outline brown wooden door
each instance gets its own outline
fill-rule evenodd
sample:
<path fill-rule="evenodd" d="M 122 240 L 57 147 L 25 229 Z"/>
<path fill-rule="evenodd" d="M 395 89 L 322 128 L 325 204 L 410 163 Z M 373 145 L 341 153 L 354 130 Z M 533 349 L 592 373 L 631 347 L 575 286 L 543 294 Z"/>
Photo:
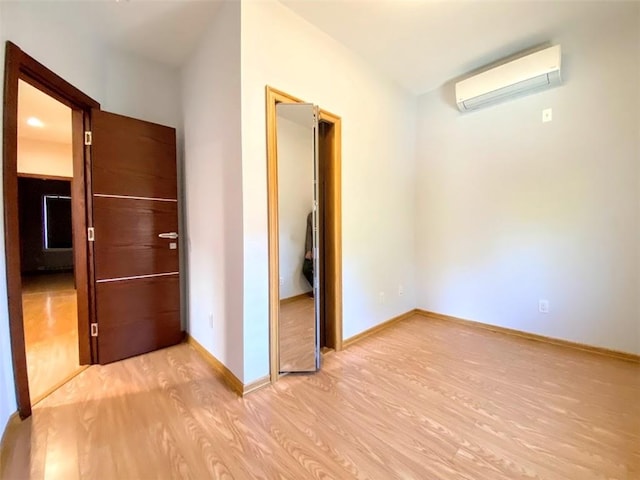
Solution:
<path fill-rule="evenodd" d="M 178 240 L 171 237 L 178 233 L 178 215 L 175 129 L 94 109 L 92 116 L 92 175 L 94 240 L 95 306 L 98 327 L 97 346 L 99 364 L 105 364 L 175 344 L 181 342 L 179 265 Z"/>

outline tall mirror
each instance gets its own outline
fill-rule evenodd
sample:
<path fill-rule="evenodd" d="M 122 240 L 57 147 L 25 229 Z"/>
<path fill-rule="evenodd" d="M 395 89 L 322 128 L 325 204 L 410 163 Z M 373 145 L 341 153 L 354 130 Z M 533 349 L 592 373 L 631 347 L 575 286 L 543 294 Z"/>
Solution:
<path fill-rule="evenodd" d="M 316 127 L 317 109 L 314 105 L 279 103 L 276 108 L 278 203 L 279 263 L 279 372 L 310 372 L 319 369 L 319 338 L 320 292 L 318 248 L 318 179 L 317 131 Z"/>

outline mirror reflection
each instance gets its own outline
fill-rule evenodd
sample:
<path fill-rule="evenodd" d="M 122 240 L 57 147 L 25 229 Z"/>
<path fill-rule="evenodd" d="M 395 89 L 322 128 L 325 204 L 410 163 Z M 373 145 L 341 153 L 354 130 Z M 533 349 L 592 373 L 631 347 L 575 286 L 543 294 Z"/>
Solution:
<path fill-rule="evenodd" d="M 315 134 L 314 123 L 314 106 L 307 104 L 278 104 L 277 112 L 278 204 L 280 309 L 279 314 L 279 372 L 296 372 L 315 371 L 317 364 L 317 319 L 313 285 L 316 279 L 314 252 L 315 248 L 313 207 L 314 203 Z"/>

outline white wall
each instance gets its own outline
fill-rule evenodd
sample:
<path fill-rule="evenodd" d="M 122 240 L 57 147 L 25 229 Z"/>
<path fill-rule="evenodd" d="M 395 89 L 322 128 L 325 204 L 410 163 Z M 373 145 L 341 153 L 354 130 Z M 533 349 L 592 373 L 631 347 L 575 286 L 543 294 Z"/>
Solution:
<path fill-rule="evenodd" d="M 242 123 L 244 231 L 244 314 L 245 380 L 250 381 L 268 374 L 268 274 L 265 113 L 265 85 L 271 85 L 341 116 L 343 121 L 342 193 L 343 207 L 343 336 L 347 338 L 414 307 L 415 209 L 415 100 L 401 89 L 383 78 L 347 49 L 279 3 L 271 1 L 242 3 Z M 379 303 L 378 292 L 386 292 L 386 303 Z M 405 296 L 398 296 L 398 284 L 405 287 Z"/>
<path fill-rule="evenodd" d="M 199 47 L 182 70 L 182 93 L 185 133 L 185 169 L 187 230 L 189 249 L 189 333 L 242 380 L 243 376 L 243 345 L 242 264 L 243 260 L 242 223 L 242 160 L 240 122 L 240 2 L 224 2 Z M 210 325 L 209 314 L 213 317 Z"/>
<path fill-rule="evenodd" d="M 25 173 L 69 177 L 73 177 L 73 164 L 72 145 L 62 143 L 31 139 L 20 136 L 18 143 L 18 159 L 17 171 L 20 173 Z"/>
<path fill-rule="evenodd" d="M 313 207 L 313 167 L 314 147 L 313 128 L 299 124 L 278 115 L 277 120 L 278 191 L 279 254 L 280 298 L 284 299 L 312 291 L 311 286 L 303 275 L 302 271 L 305 249 L 307 218 Z"/>
<path fill-rule="evenodd" d="M 101 103 L 101 109 L 179 128 L 181 119 L 179 89 L 179 71 L 109 47 L 89 36 L 77 36 L 69 30 L 49 20 L 46 9 L 42 9 L 38 2 L 3 2 L 4 14 L 3 42 L 9 39 L 27 53 L 88 95 Z"/>
<path fill-rule="evenodd" d="M 105 90 L 101 101 L 103 110 L 146 120 L 176 128 L 179 142 L 182 136 L 182 110 L 180 92 L 180 73 L 178 69 L 174 69 L 122 51 L 106 49 Z"/>
<path fill-rule="evenodd" d="M 563 45 L 564 86 L 468 114 L 460 114 L 452 105 L 452 86 L 420 97 L 418 113 L 418 308 L 563 339 L 640 354 L 639 262 L 640 234 L 639 177 L 640 154 L 639 115 L 640 107 L 640 4 L 603 4 L 600 25 L 574 24 L 551 41 Z M 541 110 L 553 107 L 553 122 L 541 124 Z M 538 299 L 549 299 L 550 314 L 538 314 Z"/>
<path fill-rule="evenodd" d="M 112 49 L 90 37 L 74 37 L 72 33 L 49 20 L 37 2 L 0 2 L 0 32 L 1 48 L 0 65 L 4 66 L 4 43 L 9 39 L 27 53 L 88 95 L 102 104 L 102 109 L 180 128 L 181 123 L 178 72 Z M 0 382 L 0 422 L 16 409 L 11 354 L 9 342 L 5 276 L 0 274 L 0 362 L 2 366 Z M 3 224 L 0 228 L 0 270 L 5 271 L 4 234 Z"/>

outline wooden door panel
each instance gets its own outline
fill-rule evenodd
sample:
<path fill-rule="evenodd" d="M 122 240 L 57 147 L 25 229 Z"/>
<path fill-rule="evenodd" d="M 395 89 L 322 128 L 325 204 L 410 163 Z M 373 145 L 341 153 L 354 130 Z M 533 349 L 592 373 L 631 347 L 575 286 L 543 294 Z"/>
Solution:
<path fill-rule="evenodd" d="M 180 308 L 179 287 L 179 275 L 150 278 L 97 283 L 97 313 L 99 319 L 109 318 L 108 322 L 99 322 L 99 363 L 104 364 L 179 343 L 182 339 L 179 315 Z"/>
<path fill-rule="evenodd" d="M 96 263 L 96 280 L 173 272 L 177 272 L 179 268 L 179 258 L 176 240 L 158 238 L 159 233 L 178 232 L 177 203 L 121 198 L 94 197 L 94 223 L 96 235 L 101 241 L 96 241 L 95 252 L 100 261 Z M 176 244 L 176 249 L 170 249 L 170 243 Z"/>
<path fill-rule="evenodd" d="M 180 294 L 179 273 L 166 274 L 179 271 L 178 249 L 170 249 L 170 243 L 177 243 L 177 239 L 159 238 L 160 233 L 178 232 L 178 216 L 175 129 L 100 111 L 92 111 L 92 168 L 94 241 L 92 246 L 96 284 L 96 306 L 98 357 L 99 363 L 104 364 L 179 343 L 183 337 L 180 320 Z"/>
<path fill-rule="evenodd" d="M 92 147 L 95 158 L 108 159 L 107 161 L 93 163 L 93 193 L 171 199 L 177 198 L 175 129 L 104 112 L 100 112 L 93 120 L 93 143 Z"/>

